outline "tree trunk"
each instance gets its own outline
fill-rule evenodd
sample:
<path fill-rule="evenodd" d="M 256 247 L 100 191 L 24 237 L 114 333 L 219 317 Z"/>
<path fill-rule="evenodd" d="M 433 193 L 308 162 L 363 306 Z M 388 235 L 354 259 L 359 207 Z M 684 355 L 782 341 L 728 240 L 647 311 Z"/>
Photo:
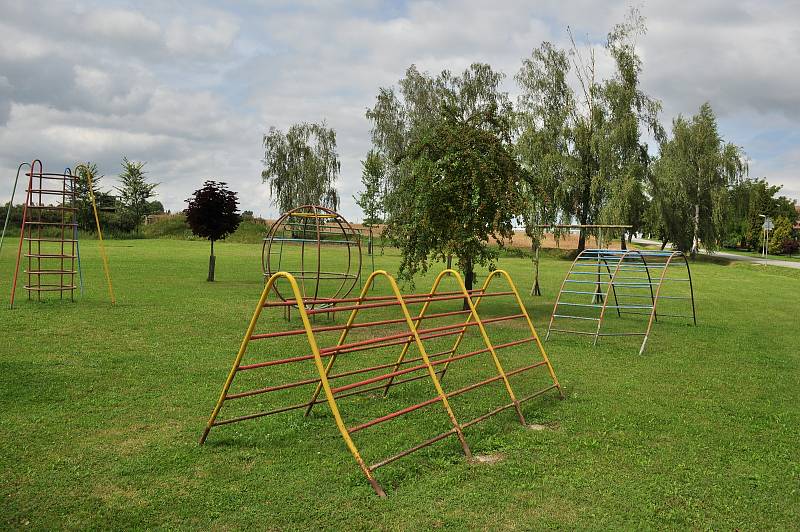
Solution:
<path fill-rule="evenodd" d="M 368 251 L 368 255 L 373 255 L 373 238 L 372 229 L 370 226 L 369 230 Z"/>
<path fill-rule="evenodd" d="M 580 228 L 579 232 L 578 253 L 584 250 L 586 246 L 586 237 L 585 228 Z M 585 224 L 585 221 L 582 216 L 581 224 Z"/>
<path fill-rule="evenodd" d="M 215 265 L 214 244 L 214 240 L 211 240 L 211 253 L 209 261 L 209 269 L 207 281 L 210 282 L 215 282 Z"/>
<path fill-rule="evenodd" d="M 474 274 L 473 267 L 471 261 L 467 261 L 464 273 L 464 281 L 467 291 L 471 291 L 473 288 L 474 278 Z M 469 310 L 469 303 L 465 298 L 463 305 L 463 310 Z"/>
<path fill-rule="evenodd" d="M 695 206 L 694 224 L 693 239 L 693 243 L 691 251 L 691 257 L 693 260 L 696 256 L 699 250 L 699 202 Z"/>
<path fill-rule="evenodd" d="M 663 251 L 665 248 L 668 242 L 667 240 L 663 240 L 662 243 L 661 247 L 661 251 Z"/>
<path fill-rule="evenodd" d="M 626 233 L 624 229 L 622 230 L 621 241 L 621 250 L 627 250 L 626 239 Z"/>
<path fill-rule="evenodd" d="M 534 259 L 533 257 L 534 267 L 534 280 L 533 285 L 531 291 L 531 296 L 541 296 L 541 293 L 539 283 L 539 253 L 540 245 L 532 243 L 532 249 L 534 253 Z"/>

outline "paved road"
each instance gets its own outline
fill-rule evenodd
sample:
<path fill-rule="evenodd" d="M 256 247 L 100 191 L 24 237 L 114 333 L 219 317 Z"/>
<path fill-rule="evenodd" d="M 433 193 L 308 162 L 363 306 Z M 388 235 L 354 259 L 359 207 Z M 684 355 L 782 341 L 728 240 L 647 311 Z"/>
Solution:
<path fill-rule="evenodd" d="M 737 254 L 723 251 L 713 253 L 714 257 L 721 257 L 730 260 L 734 260 L 762 264 L 764 264 L 764 259 L 751 256 Z M 766 262 L 767 265 L 800 269 L 800 262 L 774 259 L 767 259 Z M 640 243 L 660 246 L 661 242 L 644 239 L 633 238 L 634 243 Z"/>

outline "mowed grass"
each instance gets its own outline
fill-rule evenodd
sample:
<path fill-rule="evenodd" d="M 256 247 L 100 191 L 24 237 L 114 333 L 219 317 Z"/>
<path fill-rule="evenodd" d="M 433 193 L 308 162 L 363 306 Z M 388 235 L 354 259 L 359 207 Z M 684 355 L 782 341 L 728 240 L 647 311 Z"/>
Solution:
<path fill-rule="evenodd" d="M 465 431 L 474 453 L 503 455 L 499 464 L 466 463 L 453 437 L 376 471 L 389 497 L 375 497 L 346 448 L 324 403 L 308 418 L 296 411 L 213 429 L 205 447 L 197 444 L 261 292 L 260 245 L 223 243 L 217 246 L 217 283 L 206 283 L 208 244 L 203 242 L 141 240 L 107 242 L 118 305 L 109 305 L 96 242 L 82 243 L 86 291 L 76 302 L 28 302 L 20 289 L 17 308 L 6 310 L 15 249 L 8 241 L 0 258 L 0 524 L 3 528 L 424 529 L 664 528 L 743 529 L 796 529 L 800 520 L 800 360 L 797 311 L 800 300 L 800 271 L 740 264 L 693 263 L 699 326 L 676 320 L 658 322 L 643 357 L 636 338 L 602 339 L 596 348 L 587 337 L 553 336 L 545 345 L 567 396 L 562 402 L 551 393 L 523 405 L 528 422 L 547 425 L 548 431 L 522 429 L 511 409 Z M 440 406 L 358 433 L 354 439 L 371 462 L 448 428 Z M 529 297 L 531 267 L 529 259 L 503 258 L 498 265 L 512 274 L 542 337 L 568 261 L 546 258 L 542 265 L 543 297 Z M 348 424 L 431 397 L 430 383 L 418 380 L 383 399 L 373 395 L 340 402 Z M 502 387 L 488 387 L 453 407 L 480 414 L 504 402 Z M 259 345 L 261 356 L 306 354 L 301 339 Z M 483 358 L 458 374 L 454 367 L 443 382 L 449 386 L 476 380 L 490 360 Z M 280 366 L 253 379 L 265 386 L 299 375 Z M 393 249 L 376 258 L 376 266 L 394 272 L 400 260 Z M 494 327 L 497 342 L 520 337 L 520 326 Z M 515 312 L 508 301 L 486 302 L 487 315 Z M 242 409 L 253 412 L 278 405 L 261 395 Z M 521 389 L 546 382 L 539 372 L 513 382 Z M 287 327 L 277 313 L 264 316 L 264 327 Z M 427 290 L 434 273 L 416 281 L 416 290 Z M 644 327 L 644 317 L 627 317 L 631 328 Z M 519 349 L 514 357 L 536 356 L 530 349 Z"/>

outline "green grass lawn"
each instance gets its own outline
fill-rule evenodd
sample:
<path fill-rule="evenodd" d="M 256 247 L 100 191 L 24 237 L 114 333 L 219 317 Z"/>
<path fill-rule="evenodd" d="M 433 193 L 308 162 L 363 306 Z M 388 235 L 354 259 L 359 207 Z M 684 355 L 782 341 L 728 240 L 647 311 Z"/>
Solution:
<path fill-rule="evenodd" d="M 205 447 L 197 444 L 262 289 L 259 245 L 224 243 L 217 246 L 217 283 L 206 283 L 208 243 L 176 240 L 108 241 L 117 305 L 108 304 L 96 242 L 83 242 L 86 291 L 76 302 L 28 302 L 20 289 L 15 310 L 6 309 L 16 246 L 6 245 L 0 258 L 0 498 L 0 527 L 6 528 L 399 529 L 689 528 L 698 529 L 796 529 L 800 520 L 800 357 L 797 310 L 800 299 L 800 271 L 743 264 L 694 263 L 698 327 L 676 320 L 657 324 L 643 356 L 636 338 L 602 339 L 595 349 L 587 337 L 553 336 L 545 345 L 567 397 L 561 402 L 552 393 L 524 404 L 527 422 L 548 425 L 545 431 L 525 430 L 509 410 L 465 431 L 474 453 L 503 455 L 496 464 L 467 464 L 452 437 L 376 471 L 389 498 L 375 497 L 343 443 L 326 405 L 319 405 L 309 419 L 297 411 L 213 429 Z M 440 408 L 434 407 L 357 434 L 355 440 L 369 461 L 382 458 L 401 445 L 412 446 L 447 426 Z M 542 263 L 543 298 L 527 297 L 531 282 L 530 259 L 504 258 L 498 263 L 515 277 L 535 324 L 543 337 L 555 295 L 570 262 L 548 257 Z M 352 421 L 431 397 L 429 384 L 419 380 L 384 399 L 365 397 L 341 401 L 343 413 Z M 489 387 L 453 408 L 483 412 L 503 400 L 500 388 Z M 279 355 L 305 354 L 300 340 L 261 345 Z M 451 387 L 484 371 L 477 363 L 458 374 L 453 369 L 444 382 Z M 264 386 L 299 375 L 277 370 L 260 374 Z M 400 258 L 389 248 L 375 266 L 395 271 Z M 519 335 L 519 327 L 495 328 L 499 341 Z M 249 411 L 268 408 L 271 399 L 260 395 Z M 416 282 L 416 290 L 427 290 L 434 272 Z M 508 311 L 499 300 L 486 308 L 488 314 Z M 541 376 L 517 381 L 523 390 Z M 273 315 L 272 326 L 288 326 Z M 630 316 L 631 327 L 645 326 Z"/>

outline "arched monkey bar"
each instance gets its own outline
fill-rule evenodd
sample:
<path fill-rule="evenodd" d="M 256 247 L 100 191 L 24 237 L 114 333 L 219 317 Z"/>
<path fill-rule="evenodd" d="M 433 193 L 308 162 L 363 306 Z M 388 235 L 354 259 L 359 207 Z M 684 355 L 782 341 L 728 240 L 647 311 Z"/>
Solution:
<path fill-rule="evenodd" d="M 643 336 L 639 352 L 643 353 L 654 322 L 660 317 L 690 318 L 696 326 L 696 313 L 691 272 L 686 256 L 682 252 L 670 251 L 586 249 L 576 257 L 563 281 L 550 318 L 546 339 L 554 332 L 588 335 L 594 336 L 595 346 L 600 336 Z M 607 309 L 614 310 L 619 318 L 624 314 L 648 315 L 647 325 L 645 331 L 616 330 L 612 331 L 602 330 Z M 664 305 L 674 302 L 678 304 L 683 301 L 691 301 L 691 314 L 678 314 L 671 308 L 663 309 Z M 667 271 L 675 271 L 675 262 L 682 262 L 686 272 L 686 277 L 676 277 Z M 568 322 L 574 325 L 569 328 L 557 327 L 557 322 Z"/>

